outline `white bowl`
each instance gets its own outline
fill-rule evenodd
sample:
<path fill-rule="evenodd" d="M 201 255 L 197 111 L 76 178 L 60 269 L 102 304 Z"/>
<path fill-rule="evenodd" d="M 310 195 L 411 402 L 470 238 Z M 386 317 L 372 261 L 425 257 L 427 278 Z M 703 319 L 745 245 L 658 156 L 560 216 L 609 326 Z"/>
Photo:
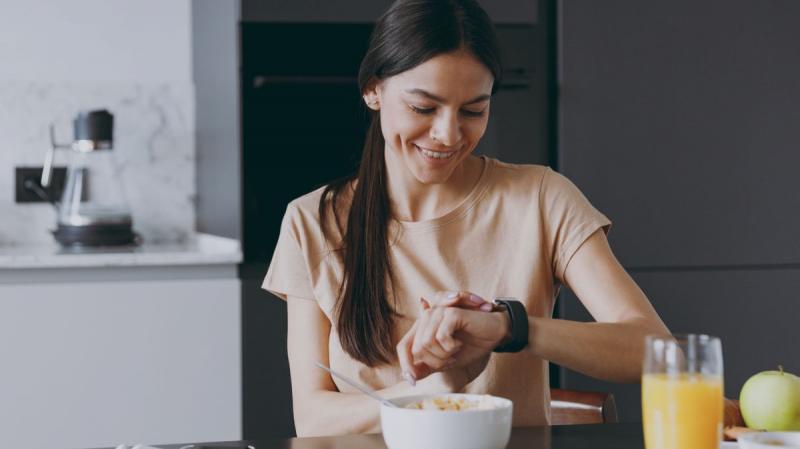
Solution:
<path fill-rule="evenodd" d="M 472 410 L 450 411 L 410 409 L 404 406 L 426 399 L 444 397 L 455 399 L 463 399 L 476 402 L 487 399 L 485 395 L 461 394 L 441 394 L 437 395 L 428 395 L 406 396 L 389 400 L 401 408 L 396 408 L 381 404 L 380 414 L 383 437 L 388 449 L 503 449 L 508 444 L 511 428 L 513 406 L 510 400 L 498 397 L 489 396 L 493 408 Z"/>
<path fill-rule="evenodd" d="M 741 449 L 776 449 L 780 448 L 793 449 L 800 449 L 800 432 L 753 432 L 746 433 L 738 437 L 739 445 Z"/>

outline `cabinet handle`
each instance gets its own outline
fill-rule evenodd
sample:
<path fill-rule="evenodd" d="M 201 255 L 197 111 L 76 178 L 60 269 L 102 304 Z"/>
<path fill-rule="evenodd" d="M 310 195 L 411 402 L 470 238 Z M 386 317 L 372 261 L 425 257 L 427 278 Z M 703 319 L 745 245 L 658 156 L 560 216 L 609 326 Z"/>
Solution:
<path fill-rule="evenodd" d="M 339 85 L 357 85 L 357 78 L 353 76 L 255 76 L 253 79 L 253 87 L 260 88 L 268 84 L 288 84 L 292 85 L 303 84 L 316 84 Z"/>

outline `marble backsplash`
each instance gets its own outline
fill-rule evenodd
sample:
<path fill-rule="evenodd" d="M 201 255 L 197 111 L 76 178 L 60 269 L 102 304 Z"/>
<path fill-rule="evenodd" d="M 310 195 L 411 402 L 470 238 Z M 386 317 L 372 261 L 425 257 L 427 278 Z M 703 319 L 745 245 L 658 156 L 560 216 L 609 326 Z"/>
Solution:
<path fill-rule="evenodd" d="M 53 242 L 50 230 L 55 227 L 55 210 L 47 203 L 15 204 L 14 183 L 14 169 L 18 166 L 42 166 L 49 143 L 48 125 L 56 120 L 60 141 L 71 141 L 71 120 L 79 110 L 106 108 L 114 115 L 114 152 L 120 175 L 120 180 L 132 211 L 134 228 L 147 242 L 181 242 L 193 234 L 195 225 L 195 193 L 194 91 L 192 83 L 165 83 L 151 84 L 67 82 L 56 83 L 0 81 L 0 245 Z M 66 159 L 63 151 L 56 155 L 56 166 L 64 165 Z"/>

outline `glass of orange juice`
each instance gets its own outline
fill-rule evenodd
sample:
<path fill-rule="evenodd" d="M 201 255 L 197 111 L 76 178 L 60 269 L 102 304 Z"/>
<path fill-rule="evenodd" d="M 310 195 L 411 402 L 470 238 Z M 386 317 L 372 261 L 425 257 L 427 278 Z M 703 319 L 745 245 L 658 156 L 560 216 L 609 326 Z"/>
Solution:
<path fill-rule="evenodd" d="M 718 449 L 722 438 L 723 416 L 723 364 L 721 344 L 718 338 L 705 335 L 688 334 L 669 337 L 647 336 L 642 381 L 642 403 L 645 449 Z"/>

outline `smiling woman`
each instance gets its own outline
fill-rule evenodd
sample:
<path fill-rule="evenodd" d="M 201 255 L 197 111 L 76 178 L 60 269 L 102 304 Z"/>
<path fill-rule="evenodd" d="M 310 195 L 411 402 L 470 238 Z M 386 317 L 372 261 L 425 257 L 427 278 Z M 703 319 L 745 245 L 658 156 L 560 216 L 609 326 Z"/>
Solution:
<path fill-rule="evenodd" d="M 480 165 L 472 153 L 487 127 L 491 94 L 494 83 L 494 74 L 470 52 L 465 49 L 435 56 L 413 68 L 382 81 L 375 79 L 371 81 L 364 95 L 367 105 L 380 113 L 388 167 L 406 168 L 389 177 L 389 193 L 397 216 L 408 221 L 419 221 L 411 212 L 420 208 L 403 200 L 421 201 L 420 195 L 392 195 L 393 191 L 417 190 L 414 185 L 424 186 L 425 192 L 433 186 L 443 191 L 468 192 L 475 183 L 480 172 Z M 430 211 L 436 217 L 436 211 Z M 452 203 L 456 198 L 446 202 Z"/>
<path fill-rule="evenodd" d="M 611 223 L 567 179 L 544 166 L 510 164 L 472 154 L 486 130 L 492 98 L 502 76 L 492 21 L 474 0 L 397 0 L 377 22 L 359 72 L 359 89 L 371 118 L 358 173 L 333 182 L 288 204 L 277 247 L 262 287 L 288 302 L 288 347 L 296 428 L 299 436 L 379 431 L 378 408 L 372 399 L 339 382 L 314 365 L 318 361 L 378 391 L 382 397 L 459 392 L 500 396 L 513 400 L 514 425 L 536 425 L 550 422 L 547 360 L 604 379 L 634 381 L 640 377 L 644 335 L 669 333 L 644 295 L 616 261 L 604 236 Z M 580 323 L 551 319 L 555 298 L 561 284 L 569 284 L 599 323 Z M 507 297 L 495 307 L 482 298 Z"/>
<path fill-rule="evenodd" d="M 452 208 L 472 190 L 481 171 L 482 162 L 470 155 L 486 128 L 488 113 L 480 120 L 464 120 L 458 111 L 474 98 L 491 94 L 502 76 L 495 34 L 489 18 L 475 1 L 396 1 L 377 22 L 366 54 L 359 69 L 359 88 L 372 115 L 358 176 L 329 184 L 320 197 L 318 212 L 322 231 L 340 251 L 344 267 L 336 307 L 336 327 L 346 351 L 358 360 L 369 364 L 389 362 L 394 356 L 393 322 L 395 313 L 385 299 L 391 276 L 387 233 L 390 220 L 420 221 L 438 216 Z M 329 217 L 336 223 L 335 229 L 329 227 Z"/>
<path fill-rule="evenodd" d="M 472 153 L 486 129 L 494 75 L 466 49 L 453 52 L 436 56 L 413 68 L 381 82 L 374 80 L 364 95 L 368 107 L 379 110 L 385 144 L 386 164 L 391 173 L 388 179 L 389 195 L 395 217 L 407 221 L 418 221 L 425 218 L 426 213 L 434 218 L 447 210 L 436 210 L 458 201 L 458 195 L 469 191 L 478 179 L 482 164 Z M 436 189 L 449 197 L 436 204 L 428 193 Z"/>

